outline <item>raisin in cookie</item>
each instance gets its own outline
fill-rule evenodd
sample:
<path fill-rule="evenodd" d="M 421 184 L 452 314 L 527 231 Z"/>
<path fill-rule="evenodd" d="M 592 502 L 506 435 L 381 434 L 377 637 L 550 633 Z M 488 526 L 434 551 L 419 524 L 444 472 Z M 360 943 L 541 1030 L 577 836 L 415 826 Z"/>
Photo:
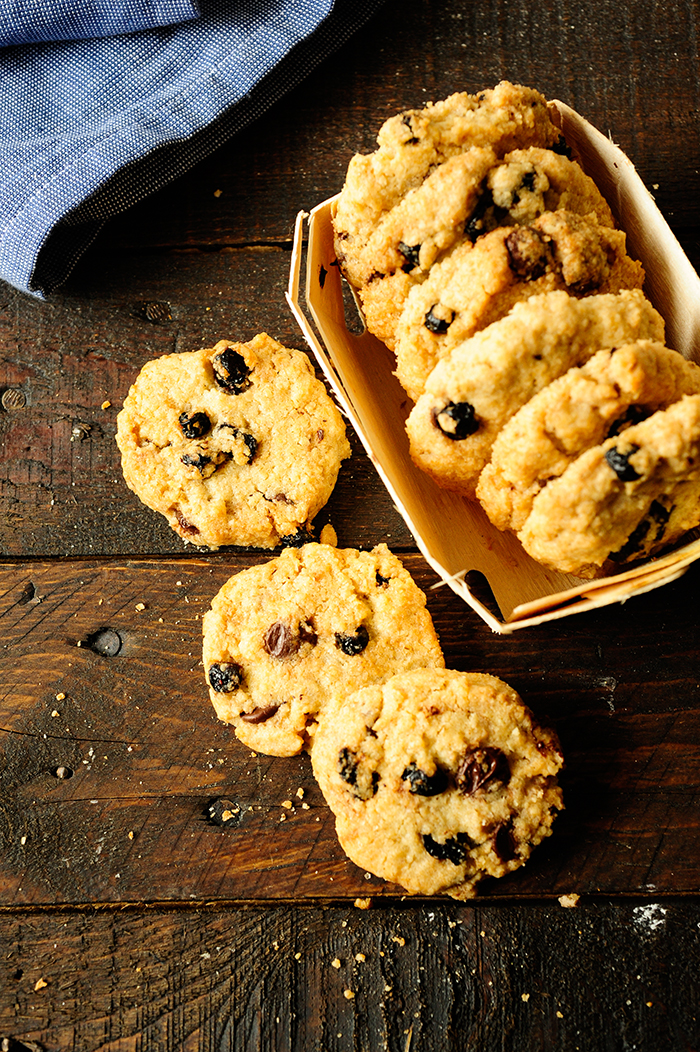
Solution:
<path fill-rule="evenodd" d="M 411 455 L 415 463 L 444 488 L 457 490 L 473 498 L 480 473 L 489 460 L 494 440 L 507 421 L 535 394 L 571 367 L 583 364 L 599 350 L 643 339 L 664 342 L 664 320 L 639 290 L 576 299 L 563 291 L 548 292 L 515 305 L 509 314 L 456 347 L 431 373 L 425 389 L 406 421 Z"/>
<path fill-rule="evenodd" d="M 561 474 L 583 452 L 678 400 L 684 395 L 700 393 L 700 367 L 660 344 L 642 341 L 634 344 L 599 352 L 581 367 L 573 368 L 543 389 L 515 414 L 495 439 L 490 462 L 481 473 L 477 486 L 477 496 L 490 519 L 500 529 L 520 530 L 530 512 L 534 499 L 543 487 Z"/>
<path fill-rule="evenodd" d="M 492 151 L 474 148 L 443 163 L 376 224 L 363 249 L 364 270 L 360 273 L 359 259 L 355 269 L 367 327 L 394 349 L 401 312 L 411 288 L 427 279 L 434 264 L 461 245 L 463 255 L 478 238 L 500 226 L 528 225 L 544 213 L 560 209 L 579 215 L 593 215 L 604 227 L 616 226 L 610 209 L 595 184 L 575 162 L 550 150 L 533 147 L 498 158 Z M 448 325 L 449 317 L 427 312 L 421 321 L 431 331 L 439 332 Z"/>
<path fill-rule="evenodd" d="M 368 552 L 311 543 L 298 549 L 286 549 L 278 558 L 235 574 L 220 590 L 203 620 L 203 661 L 212 702 L 219 718 L 233 725 L 240 740 L 257 751 L 272 755 L 294 755 L 304 748 L 312 735 L 319 712 L 331 693 L 350 692 L 404 669 L 445 664 L 423 594 L 399 560 L 383 544 Z"/>
<path fill-rule="evenodd" d="M 536 845 L 550 833 L 555 814 L 564 806 L 556 778 L 563 762 L 556 733 L 538 725 L 513 688 L 491 675 L 437 669 L 399 673 L 382 684 L 369 686 L 348 697 L 334 696 L 323 709 L 311 751 L 314 774 L 336 819 L 336 833 L 345 852 L 359 867 L 421 895 L 445 893 L 462 900 L 474 896 L 477 883 L 486 876 L 499 877 L 523 865 Z"/>
<path fill-rule="evenodd" d="M 287 349 L 264 333 L 245 344 L 221 340 L 211 349 L 168 355 L 147 363 L 132 386 L 117 420 L 117 439 L 126 483 L 145 504 L 164 515 L 173 529 L 184 539 L 200 546 L 241 545 L 269 548 L 281 544 L 309 541 L 312 520 L 328 499 L 335 484 L 342 459 L 351 454 L 342 417 L 303 352 Z"/>
<path fill-rule="evenodd" d="M 655 554 L 700 523 L 700 395 L 689 395 L 582 454 L 557 478 L 546 485 L 533 500 L 532 509 L 518 535 L 528 553 L 547 566 L 588 578 Z"/>
<path fill-rule="evenodd" d="M 583 216 L 562 209 L 544 213 L 527 226 L 499 228 L 481 236 L 474 245 L 461 245 L 433 268 L 428 280 L 410 290 L 396 330 L 397 377 L 411 398 L 417 402 L 434 367 L 450 350 L 503 316 L 518 302 L 549 291 L 561 290 L 577 297 L 641 288 L 645 276 L 642 266 L 627 254 L 625 233 L 600 224 L 595 215 Z"/>

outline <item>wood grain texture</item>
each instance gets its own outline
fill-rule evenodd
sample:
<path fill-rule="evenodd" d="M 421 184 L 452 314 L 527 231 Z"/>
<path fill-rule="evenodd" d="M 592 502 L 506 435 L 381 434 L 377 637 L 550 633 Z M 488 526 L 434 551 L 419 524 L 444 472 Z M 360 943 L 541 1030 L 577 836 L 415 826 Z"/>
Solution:
<path fill-rule="evenodd" d="M 351 898 L 369 894 L 401 895 L 401 890 L 367 875 L 347 860 L 337 845 L 332 819 L 315 784 L 307 757 L 284 759 L 250 754 L 211 710 L 201 668 L 201 616 L 228 575 L 264 557 L 217 555 L 206 559 L 160 560 L 59 561 L 6 564 L 0 571 L 3 694 L 0 710 L 2 732 L 0 904 L 295 900 Z M 490 672 L 511 683 L 541 719 L 555 723 L 568 764 L 562 780 L 568 808 L 523 871 L 485 887 L 485 894 L 520 899 L 567 893 L 690 893 L 700 885 L 697 770 L 700 763 L 700 656 L 690 642 L 696 630 L 683 615 L 698 585 L 698 570 L 656 594 L 628 603 L 623 631 L 617 607 L 581 617 L 575 635 L 566 621 L 504 639 L 495 635 L 447 588 L 431 590 L 436 578 L 417 554 L 405 553 L 404 562 L 426 593 L 448 666 Z M 208 809 L 221 798 L 237 817 L 223 827 L 212 822 Z M 104 654 L 99 633 L 113 631 L 121 647 L 116 655 Z"/>
<path fill-rule="evenodd" d="M 512 1052 L 643 1049 L 679 1052 L 699 1047 L 700 954 L 696 932 L 700 919 L 699 904 L 675 901 L 593 906 L 583 901 L 574 909 L 536 904 L 516 911 L 495 906 L 373 909 L 333 908 L 118 912 L 0 915 L 0 1036 L 38 1045 L 46 1052 L 120 1052 L 185 1050 L 189 1052 L 365 1052 L 480 1052 L 484 1049 Z"/>

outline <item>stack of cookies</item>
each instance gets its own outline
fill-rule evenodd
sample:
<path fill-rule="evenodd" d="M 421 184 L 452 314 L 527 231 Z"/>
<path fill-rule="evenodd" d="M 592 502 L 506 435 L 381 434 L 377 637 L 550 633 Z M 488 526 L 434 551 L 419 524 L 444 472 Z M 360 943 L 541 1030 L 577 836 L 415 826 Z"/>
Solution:
<path fill-rule="evenodd" d="M 660 551 L 700 522 L 699 369 L 664 345 L 664 321 L 643 293 L 644 268 L 628 254 L 626 240 L 602 195 L 569 151 L 538 92 L 505 82 L 478 95 L 456 94 L 444 101 L 394 116 L 381 127 L 376 152 L 351 159 L 344 188 L 334 206 L 335 249 L 343 273 L 357 291 L 368 328 L 396 353 L 396 375 L 414 404 L 406 424 L 413 461 L 441 486 L 479 500 L 495 526 L 514 531 L 527 551 L 544 565 L 583 577 L 599 576 Z"/>

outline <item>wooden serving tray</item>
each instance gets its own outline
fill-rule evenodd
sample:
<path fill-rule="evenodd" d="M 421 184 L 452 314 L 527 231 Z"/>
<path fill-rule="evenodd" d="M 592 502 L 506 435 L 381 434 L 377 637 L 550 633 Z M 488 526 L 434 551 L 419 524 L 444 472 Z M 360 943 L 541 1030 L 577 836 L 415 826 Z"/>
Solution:
<path fill-rule="evenodd" d="M 335 258 L 331 214 L 333 198 L 298 216 L 287 299 L 306 339 L 425 558 L 443 580 L 497 632 L 505 633 L 604 605 L 621 602 L 674 580 L 700 555 L 700 543 L 694 535 L 668 553 L 625 572 L 591 582 L 544 568 L 527 555 L 514 534 L 501 532 L 491 524 L 478 503 L 441 488 L 411 462 L 404 423 L 412 405 L 394 375 L 395 362 L 389 349 L 366 330 L 357 335 L 348 327 L 341 276 Z M 557 123 L 586 171 L 595 180 L 627 235 L 629 253 L 643 262 L 647 276 L 645 292 L 665 319 L 667 344 L 693 360 L 700 356 L 700 280 L 626 155 L 571 108 L 557 101 L 550 104 Z M 496 606 L 484 604 L 469 581 L 474 572 L 486 576 Z M 300 298 L 302 251 L 307 218 L 308 240 L 305 282 L 305 311 Z"/>

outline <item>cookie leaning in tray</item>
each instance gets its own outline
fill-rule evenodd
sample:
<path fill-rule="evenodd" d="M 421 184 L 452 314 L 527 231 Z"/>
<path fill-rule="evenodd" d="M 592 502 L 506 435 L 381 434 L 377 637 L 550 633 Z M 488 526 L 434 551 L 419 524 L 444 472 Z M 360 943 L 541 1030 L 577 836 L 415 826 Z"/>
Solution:
<path fill-rule="evenodd" d="M 602 572 L 612 572 L 625 564 L 652 556 L 700 523 L 700 395 L 686 395 L 680 400 L 582 454 L 557 478 L 548 483 L 533 500 L 532 508 L 518 535 L 525 549 L 540 562 L 555 569 L 591 578 Z"/>
<path fill-rule="evenodd" d="M 145 504 L 164 515 L 173 529 L 186 541 L 215 548 L 226 544 L 264 547 L 308 542 L 314 517 L 326 503 L 334 487 L 342 459 L 351 455 L 343 419 L 323 384 L 316 377 L 307 354 L 286 348 L 263 332 L 246 344 L 222 340 L 212 348 L 164 356 L 146 363 L 133 385 L 117 418 L 117 438 L 125 481 Z"/>
<path fill-rule="evenodd" d="M 556 780 L 563 761 L 555 732 L 539 726 L 514 689 L 491 675 L 437 669 L 399 673 L 382 684 L 369 686 L 347 697 L 335 695 L 323 708 L 311 751 L 313 772 L 336 819 L 336 830 L 342 848 L 357 865 L 416 894 L 431 895 L 445 892 L 459 900 L 474 897 L 477 883 L 484 877 L 499 877 L 523 865 L 534 847 L 550 834 L 555 815 L 563 807 L 562 794 Z"/>
<path fill-rule="evenodd" d="M 407 424 L 412 460 L 438 483 L 473 498 L 480 473 L 489 461 L 494 440 L 505 424 L 530 398 L 572 367 L 581 365 L 599 350 L 643 339 L 664 342 L 664 320 L 638 289 L 617 294 L 596 295 L 578 299 L 562 291 L 548 292 L 515 305 L 508 315 L 454 348 L 431 372 L 424 392 L 409 415 Z"/>
<path fill-rule="evenodd" d="M 519 530 L 527 519 L 537 494 L 588 449 L 679 400 L 684 394 L 700 394 L 700 368 L 677 352 L 650 341 L 641 342 L 598 352 L 581 367 L 572 369 L 540 391 L 513 416 L 496 438 L 490 460 L 479 477 L 476 494 L 491 521 L 501 529 Z"/>
<path fill-rule="evenodd" d="M 422 593 L 398 558 L 383 544 L 367 552 L 312 543 L 297 549 L 286 549 L 279 557 L 236 574 L 219 590 L 203 620 L 203 661 L 211 700 L 220 719 L 232 724 L 238 737 L 255 751 L 280 756 L 296 754 L 307 745 L 325 701 L 333 693 L 350 692 L 404 669 L 444 665 L 441 649 Z"/>

